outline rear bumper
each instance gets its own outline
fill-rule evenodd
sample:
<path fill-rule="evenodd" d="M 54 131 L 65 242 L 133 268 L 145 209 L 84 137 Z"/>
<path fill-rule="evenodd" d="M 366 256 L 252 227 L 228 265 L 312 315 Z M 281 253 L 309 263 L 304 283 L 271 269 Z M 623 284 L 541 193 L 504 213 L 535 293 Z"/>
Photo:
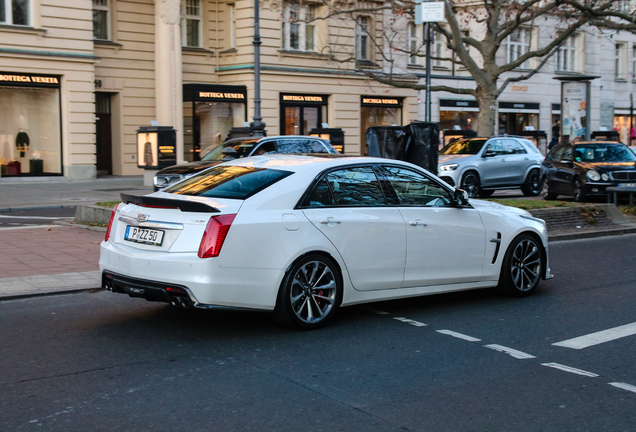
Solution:
<path fill-rule="evenodd" d="M 172 302 L 175 296 L 187 297 L 194 307 L 207 308 L 223 307 L 264 310 L 274 310 L 279 287 L 284 275 L 284 269 L 225 268 L 219 266 L 217 258 L 200 259 L 196 253 L 175 253 L 141 250 L 107 241 L 100 244 L 100 269 L 102 273 L 102 286 L 115 292 L 126 293 L 133 297 L 138 297 L 153 301 Z M 173 292 L 169 288 L 178 289 Z M 182 295 L 178 293 L 181 288 Z"/>

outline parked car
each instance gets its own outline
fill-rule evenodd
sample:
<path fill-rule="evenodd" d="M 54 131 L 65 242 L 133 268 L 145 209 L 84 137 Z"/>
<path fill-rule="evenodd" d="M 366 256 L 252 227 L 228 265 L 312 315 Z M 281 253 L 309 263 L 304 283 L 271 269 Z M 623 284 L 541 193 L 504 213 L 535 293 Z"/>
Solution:
<path fill-rule="evenodd" d="M 440 178 L 452 186 L 456 186 L 466 191 L 471 198 L 479 196 L 488 197 L 492 195 L 495 190 L 502 189 L 521 188 L 525 196 L 536 196 L 541 192 L 540 175 L 541 162 L 544 158 L 533 142 L 522 137 L 510 136 L 497 136 L 489 138 L 471 138 L 458 140 L 448 144 L 439 152 L 438 171 Z"/>
<path fill-rule="evenodd" d="M 568 195 L 573 197 L 574 201 L 580 202 L 589 197 L 606 197 L 606 188 L 610 186 L 616 186 L 621 183 L 636 183 L 636 155 L 624 144 L 617 142 L 595 142 L 578 142 L 574 144 L 561 144 L 554 147 L 545 158 L 542 167 L 542 196 L 547 200 L 555 199 L 560 195 Z"/>
<path fill-rule="evenodd" d="M 260 139 L 252 137 L 241 137 L 228 140 L 205 155 L 200 161 L 188 162 L 172 166 L 159 170 L 154 178 L 154 191 L 170 186 L 177 182 L 190 177 L 197 173 L 210 167 L 221 163 L 225 160 L 245 157 L 267 153 L 323 153 L 338 154 L 337 150 L 327 140 L 315 137 L 289 135 L 283 136 L 264 137 Z"/>
<path fill-rule="evenodd" d="M 328 322 L 340 306 L 459 290 L 494 287 L 515 296 L 527 296 L 550 274 L 546 224 L 523 210 L 485 201 L 469 200 L 464 191 L 454 189 L 425 170 L 405 162 L 377 158 L 282 155 L 267 155 L 234 160 L 217 166 L 163 190 L 146 196 L 122 195 L 123 203 L 114 208 L 101 249 L 100 264 L 103 287 L 111 291 L 185 307 L 211 308 L 243 308 L 272 311 L 279 323 L 312 330 Z"/>

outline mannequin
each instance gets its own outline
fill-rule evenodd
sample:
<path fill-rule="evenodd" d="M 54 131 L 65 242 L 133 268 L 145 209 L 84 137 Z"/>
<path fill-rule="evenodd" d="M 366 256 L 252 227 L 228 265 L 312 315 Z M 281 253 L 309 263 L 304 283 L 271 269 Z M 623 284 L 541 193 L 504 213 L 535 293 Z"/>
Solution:
<path fill-rule="evenodd" d="M 20 158 L 25 157 L 25 153 L 29 151 L 30 140 L 27 134 L 21 127 L 20 130 L 16 137 L 16 148 L 20 154 Z"/>

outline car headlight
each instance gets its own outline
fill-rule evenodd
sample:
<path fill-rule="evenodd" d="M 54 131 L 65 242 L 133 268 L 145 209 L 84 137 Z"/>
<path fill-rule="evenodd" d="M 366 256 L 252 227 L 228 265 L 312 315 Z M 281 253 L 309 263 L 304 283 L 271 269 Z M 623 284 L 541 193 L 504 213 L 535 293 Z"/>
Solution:
<path fill-rule="evenodd" d="M 452 171 L 457 169 L 459 165 L 457 164 L 449 164 L 445 165 L 442 165 L 439 167 L 440 171 Z"/>
<path fill-rule="evenodd" d="M 609 175 L 607 173 L 603 173 L 602 172 L 601 177 L 603 181 L 608 181 L 609 179 Z"/>
<path fill-rule="evenodd" d="M 601 180 L 601 176 L 598 172 L 593 170 L 589 170 L 586 174 L 589 180 L 594 181 L 599 181 Z"/>

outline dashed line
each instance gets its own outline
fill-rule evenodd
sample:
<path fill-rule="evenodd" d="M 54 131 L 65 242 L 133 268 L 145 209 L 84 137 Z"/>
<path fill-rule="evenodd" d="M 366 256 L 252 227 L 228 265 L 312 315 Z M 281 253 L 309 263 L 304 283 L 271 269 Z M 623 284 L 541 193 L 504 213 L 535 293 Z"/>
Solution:
<path fill-rule="evenodd" d="M 636 393 L 636 386 L 624 383 L 612 382 L 613 383 L 609 383 L 609 385 L 626 390 L 631 392 Z"/>
<path fill-rule="evenodd" d="M 410 324 L 417 327 L 423 327 L 428 325 L 414 320 L 408 319 L 404 317 L 394 317 L 394 319 L 402 322 Z"/>
<path fill-rule="evenodd" d="M 520 359 L 529 359 L 536 358 L 535 356 L 510 348 L 496 344 L 491 344 L 483 346 L 501 352 L 505 353 L 515 358 Z"/>
<path fill-rule="evenodd" d="M 636 323 L 633 323 L 606 330 L 593 333 L 575 338 L 555 343 L 551 345 L 577 349 L 581 349 L 606 342 L 636 334 Z"/>
<path fill-rule="evenodd" d="M 545 366 L 576 374 L 584 376 L 593 377 L 598 377 L 599 375 L 594 373 L 575 368 L 563 365 L 556 363 L 542 363 L 543 366 Z"/>
<path fill-rule="evenodd" d="M 436 330 L 436 332 L 447 335 L 457 338 L 472 342 L 478 342 L 482 340 L 477 338 L 449 330 Z"/>

